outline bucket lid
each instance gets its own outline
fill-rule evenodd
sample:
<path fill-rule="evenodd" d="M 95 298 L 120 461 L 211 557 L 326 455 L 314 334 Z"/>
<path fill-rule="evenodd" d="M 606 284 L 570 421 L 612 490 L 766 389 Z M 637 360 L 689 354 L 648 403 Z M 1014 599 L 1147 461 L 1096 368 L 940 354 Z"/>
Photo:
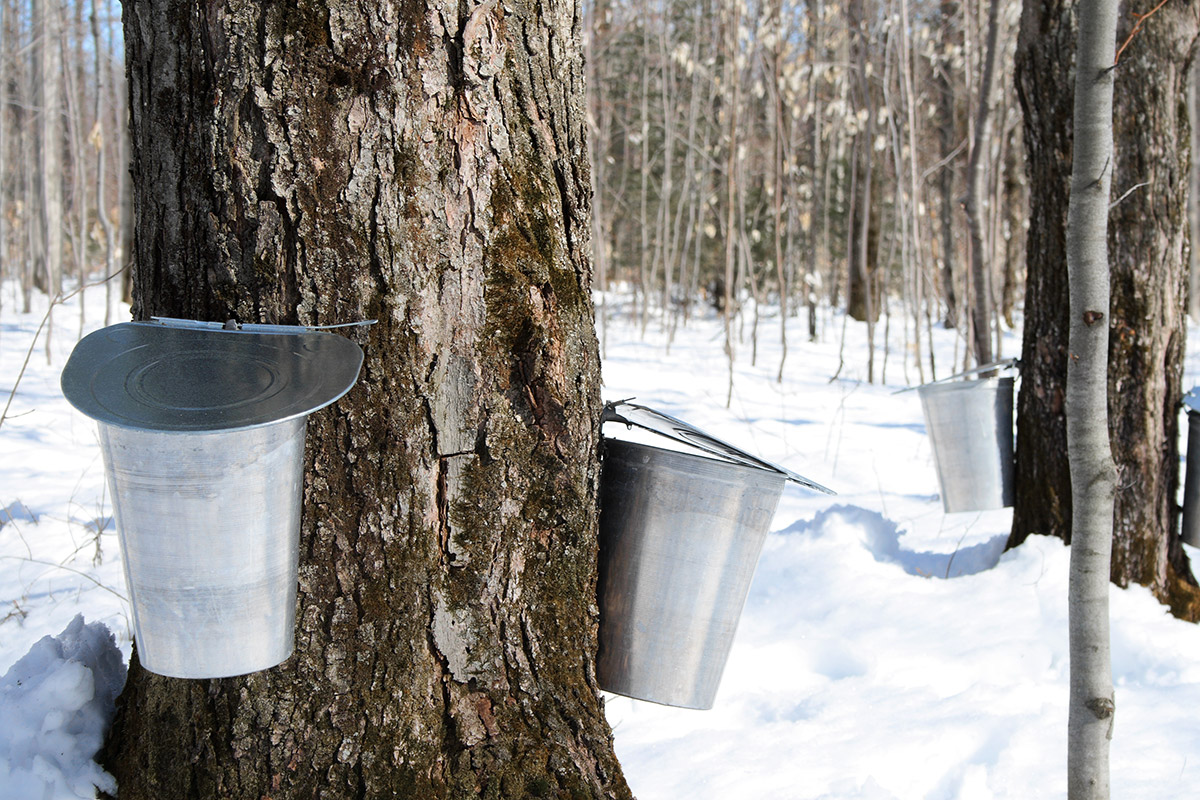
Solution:
<path fill-rule="evenodd" d="M 1196 386 L 1184 394 L 1182 399 L 1182 403 L 1189 413 L 1200 413 L 1200 386 Z"/>
<path fill-rule="evenodd" d="M 781 474 L 785 479 L 810 489 L 831 495 L 835 492 L 790 470 L 752 455 L 683 421 L 644 406 L 624 401 L 606 402 L 601 422 L 617 422 L 647 430 L 715 456 L 725 461 Z"/>
<path fill-rule="evenodd" d="M 241 330 L 213 324 L 162 321 L 121 323 L 98 330 L 77 343 L 61 375 L 61 390 L 72 405 L 93 419 L 120 427 L 154 431 L 203 432 L 234 430 L 263 426 L 310 413 L 336 401 L 355 384 L 364 357 L 360 347 L 345 337 L 298 327 L 276 326 L 248 326 Z"/>

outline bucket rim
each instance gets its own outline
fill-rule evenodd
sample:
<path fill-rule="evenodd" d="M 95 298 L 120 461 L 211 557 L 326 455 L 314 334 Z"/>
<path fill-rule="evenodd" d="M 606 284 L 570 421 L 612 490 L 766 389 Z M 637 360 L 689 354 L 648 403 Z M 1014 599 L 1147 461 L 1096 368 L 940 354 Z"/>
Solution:
<path fill-rule="evenodd" d="M 946 382 L 933 382 L 914 387 L 922 397 L 931 394 L 970 391 L 981 389 L 993 389 L 1008 386 L 1014 386 L 1016 377 L 1010 376 L 991 376 L 992 377 L 966 379 Z"/>
<path fill-rule="evenodd" d="M 643 442 L 633 441 L 616 437 L 602 436 L 603 447 L 615 446 L 632 450 L 652 451 L 656 456 L 669 459 L 677 458 L 682 461 L 701 462 L 707 465 L 715 465 L 723 469 L 727 468 L 735 471 L 762 477 L 777 479 L 782 483 L 786 482 L 786 477 L 779 472 L 754 465 L 735 462 L 698 452 L 691 452 L 663 447 Z"/>

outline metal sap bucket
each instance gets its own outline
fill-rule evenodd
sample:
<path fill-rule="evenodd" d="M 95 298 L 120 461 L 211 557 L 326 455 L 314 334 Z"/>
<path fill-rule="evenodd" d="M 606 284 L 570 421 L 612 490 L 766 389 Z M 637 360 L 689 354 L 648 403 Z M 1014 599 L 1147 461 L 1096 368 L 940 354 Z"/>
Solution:
<path fill-rule="evenodd" d="M 171 320 L 154 323 L 124 323 L 97 331 L 78 343 L 63 371 L 62 388 L 70 403 L 99 422 L 101 447 L 114 508 L 140 661 L 151 672 L 179 678 L 211 678 L 238 675 L 273 667 L 293 652 L 306 415 L 335 401 L 353 386 L 364 356 L 356 344 L 340 336 L 286 326 L 250 326 L 228 331 L 218 325 Z"/>
<path fill-rule="evenodd" d="M 757 459 L 678 420 L 627 402 L 606 406 L 606 419 L 646 428 L 701 449 L 721 459 L 609 438 L 604 439 L 604 462 L 601 485 L 600 550 L 598 593 L 600 615 L 597 675 L 602 689 L 626 696 L 684 708 L 707 709 L 712 706 L 763 543 L 786 481 L 790 479 L 812 489 L 832 493 L 796 474 Z"/>
<path fill-rule="evenodd" d="M 1190 545 L 1200 547 L 1200 399 L 1195 388 L 1184 395 L 1183 404 L 1187 411 L 1188 433 L 1181 534 L 1182 541 Z"/>
<path fill-rule="evenodd" d="M 1013 394 L 1014 380 L 1011 376 L 931 383 L 918 388 L 928 434 L 931 442 L 944 508 L 947 513 L 1001 508 L 1013 505 Z M 979 370 L 993 369 L 998 365 L 990 365 Z"/>

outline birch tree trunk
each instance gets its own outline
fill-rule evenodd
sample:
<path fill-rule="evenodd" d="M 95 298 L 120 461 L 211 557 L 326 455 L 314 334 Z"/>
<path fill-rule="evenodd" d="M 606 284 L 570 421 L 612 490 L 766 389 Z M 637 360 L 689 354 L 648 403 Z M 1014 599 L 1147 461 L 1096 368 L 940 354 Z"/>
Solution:
<path fill-rule="evenodd" d="M 1109 439 L 1108 412 L 1109 267 L 1107 233 L 1113 150 L 1113 90 L 1117 0 L 1080 0 L 1074 107 L 1074 140 L 1067 238 L 1069 295 L 1069 353 L 1066 390 L 1066 419 L 1073 508 L 1069 592 L 1070 698 L 1068 732 L 1068 800 L 1106 800 L 1109 796 L 1109 748 L 1115 711 L 1110 662 L 1108 593 L 1116 473 Z"/>
<path fill-rule="evenodd" d="M 130 0 L 123 5 L 131 100 L 135 215 L 135 315 L 313 324 L 379 319 L 357 335 L 367 357 L 356 389 L 309 420 L 295 655 L 278 667 L 238 678 L 190 681 L 149 675 L 134 659 L 102 761 L 119 782 L 121 798 L 628 798 L 594 676 L 599 361 L 590 296 L 590 225 L 579 4 L 557 0 L 255 3 Z"/>

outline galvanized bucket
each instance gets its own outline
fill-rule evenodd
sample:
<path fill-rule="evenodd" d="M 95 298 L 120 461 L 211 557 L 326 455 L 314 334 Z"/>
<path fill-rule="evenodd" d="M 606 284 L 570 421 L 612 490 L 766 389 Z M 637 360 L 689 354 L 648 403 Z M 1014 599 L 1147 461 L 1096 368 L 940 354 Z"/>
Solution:
<path fill-rule="evenodd" d="M 1193 388 L 1184 398 L 1183 402 L 1187 411 L 1188 425 L 1188 434 L 1181 535 L 1182 541 L 1190 545 L 1200 547 L 1200 399 Z"/>
<path fill-rule="evenodd" d="M 599 584 L 598 593 L 600 616 L 597 673 L 601 688 L 614 693 L 673 706 L 697 709 L 711 709 L 762 546 L 787 479 L 819 491 L 830 492 L 805 478 L 755 458 L 680 421 L 628 403 L 609 405 L 605 418 L 643 427 L 700 448 L 721 459 L 606 437 L 601 492 Z"/>
<path fill-rule="evenodd" d="M 1013 394 L 1014 380 L 1011 376 L 928 384 L 918 387 L 928 434 L 931 442 L 944 508 L 947 513 L 993 509 L 1011 506 L 1013 502 Z"/>
<path fill-rule="evenodd" d="M 363 351 L 344 337 L 297 328 L 258 326 L 234 330 L 183 321 L 159 323 L 124 323 L 94 333 L 79 342 L 62 374 L 63 393 L 74 406 L 99 422 L 101 448 L 113 502 L 140 661 L 151 672 L 179 678 L 209 678 L 239 675 L 275 666 L 290 656 L 293 647 L 306 414 L 335 401 L 356 382 Z"/>

